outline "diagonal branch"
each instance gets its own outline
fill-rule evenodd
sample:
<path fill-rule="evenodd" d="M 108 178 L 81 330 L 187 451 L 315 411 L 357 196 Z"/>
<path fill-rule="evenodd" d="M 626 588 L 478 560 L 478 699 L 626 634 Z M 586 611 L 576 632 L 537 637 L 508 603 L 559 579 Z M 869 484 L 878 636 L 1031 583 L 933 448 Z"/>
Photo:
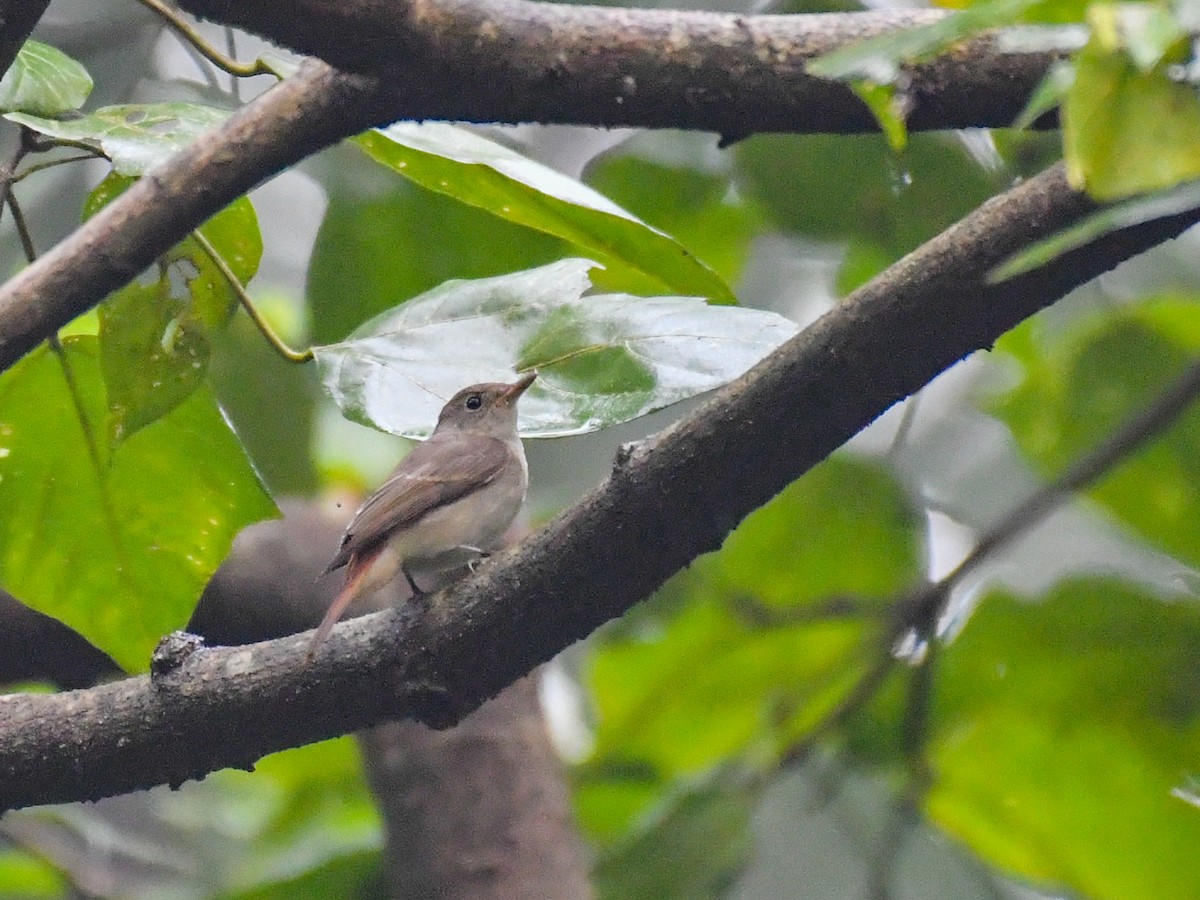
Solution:
<path fill-rule="evenodd" d="M 993 286 L 986 273 L 1016 250 L 1093 212 L 1093 204 L 1069 188 L 1058 166 L 992 200 L 882 274 L 709 402 L 653 439 L 621 454 L 610 478 L 539 533 L 420 609 L 381 612 L 339 626 L 313 664 L 305 663 L 306 636 L 294 636 L 245 647 L 194 652 L 155 681 L 142 677 L 61 695 L 0 696 L 0 808 L 105 796 L 165 782 L 175 784 L 227 766 L 248 766 L 265 753 L 405 716 L 445 727 L 539 664 L 636 603 L 700 554 L 714 549 L 740 520 L 895 403 L 974 350 L 988 346 L 1007 329 L 1085 281 L 1186 228 L 1200 217 L 1195 211 L 1117 231 L 1036 271 Z"/>
<path fill-rule="evenodd" d="M 594 125 L 693 128 L 718 132 L 731 139 L 762 131 L 874 132 L 875 120 L 846 84 L 807 75 L 806 62 L 850 42 L 939 20 L 947 14 L 927 9 L 815 15 L 747 15 L 678 10 L 628 9 L 513 0 L 312 0 L 296 3 L 237 0 L 182 0 L 181 6 L 196 15 L 238 27 L 348 71 L 383 75 L 391 84 L 404 85 L 414 118 L 517 123 L 529 121 Z M 912 70 L 905 91 L 912 129 L 1011 125 L 1057 55 L 1047 52 L 1001 52 L 992 38 L 983 36 Z"/>

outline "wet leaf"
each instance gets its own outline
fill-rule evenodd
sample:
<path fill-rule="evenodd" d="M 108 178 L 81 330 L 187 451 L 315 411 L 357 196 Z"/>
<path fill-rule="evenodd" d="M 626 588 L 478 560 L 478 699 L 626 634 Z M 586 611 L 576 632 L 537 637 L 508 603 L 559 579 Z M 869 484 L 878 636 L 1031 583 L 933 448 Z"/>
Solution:
<path fill-rule="evenodd" d="M 514 373 L 538 370 L 539 378 L 521 401 L 520 428 L 527 437 L 584 433 L 626 421 L 719 386 L 739 375 L 796 332 L 795 324 L 773 313 L 709 305 L 697 298 L 610 295 L 582 296 L 589 286 L 587 273 L 596 263 L 572 258 L 536 269 L 488 279 L 449 282 L 366 323 L 344 342 L 314 348 L 325 387 L 347 417 L 410 438 L 428 435 L 444 402 L 465 384 L 514 378 Z"/>
<path fill-rule="evenodd" d="M 963 634 L 941 654 L 928 756 L 936 778 L 926 806 L 935 821 L 994 865 L 1059 891 L 1104 898 L 1187 897 L 1200 894 L 1200 870 L 1193 864 L 1200 839 L 1200 814 L 1171 793 L 1183 777 L 1200 766 L 1200 606 L 1193 601 L 1164 602 L 1114 580 L 1094 579 L 1065 583 L 1036 605 L 999 592 L 985 598 Z"/>

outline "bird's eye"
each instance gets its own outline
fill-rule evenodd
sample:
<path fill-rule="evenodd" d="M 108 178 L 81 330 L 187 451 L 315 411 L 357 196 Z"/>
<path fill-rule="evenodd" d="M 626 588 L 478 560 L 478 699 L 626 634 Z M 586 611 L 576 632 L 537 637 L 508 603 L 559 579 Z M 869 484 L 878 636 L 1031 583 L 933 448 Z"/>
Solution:
<path fill-rule="evenodd" d="M 482 398 L 480 394 L 474 393 L 468 396 L 465 401 L 465 405 L 467 409 L 472 411 L 480 409 L 482 405 Z"/>

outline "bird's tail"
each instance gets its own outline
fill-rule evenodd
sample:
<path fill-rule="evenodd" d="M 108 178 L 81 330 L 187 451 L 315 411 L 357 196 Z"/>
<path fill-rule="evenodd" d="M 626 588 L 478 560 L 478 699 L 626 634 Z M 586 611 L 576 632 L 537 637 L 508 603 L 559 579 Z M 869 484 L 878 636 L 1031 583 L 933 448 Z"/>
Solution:
<path fill-rule="evenodd" d="M 378 553 L 361 558 L 355 556 L 351 558 L 347 571 L 347 578 L 343 588 L 331 604 L 315 633 L 308 650 L 308 658 L 311 660 L 320 644 L 324 641 L 347 607 L 357 597 Z"/>

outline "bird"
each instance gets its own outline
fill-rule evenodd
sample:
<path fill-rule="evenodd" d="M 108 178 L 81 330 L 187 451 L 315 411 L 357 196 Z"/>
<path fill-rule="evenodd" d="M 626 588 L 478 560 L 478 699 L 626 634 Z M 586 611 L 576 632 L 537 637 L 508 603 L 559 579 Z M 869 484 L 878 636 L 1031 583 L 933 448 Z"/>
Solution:
<path fill-rule="evenodd" d="M 463 388 L 443 406 L 432 435 L 408 454 L 385 481 L 355 512 L 325 573 L 346 567 L 346 581 L 316 631 L 309 648 L 310 659 L 353 599 L 391 582 L 399 572 L 405 577 L 416 598 L 424 595 L 414 579 L 413 570 L 435 572 L 460 568 L 483 559 L 520 511 L 528 486 L 528 468 L 517 426 L 517 401 L 538 376 L 535 371 L 512 383 L 480 383 Z"/>

